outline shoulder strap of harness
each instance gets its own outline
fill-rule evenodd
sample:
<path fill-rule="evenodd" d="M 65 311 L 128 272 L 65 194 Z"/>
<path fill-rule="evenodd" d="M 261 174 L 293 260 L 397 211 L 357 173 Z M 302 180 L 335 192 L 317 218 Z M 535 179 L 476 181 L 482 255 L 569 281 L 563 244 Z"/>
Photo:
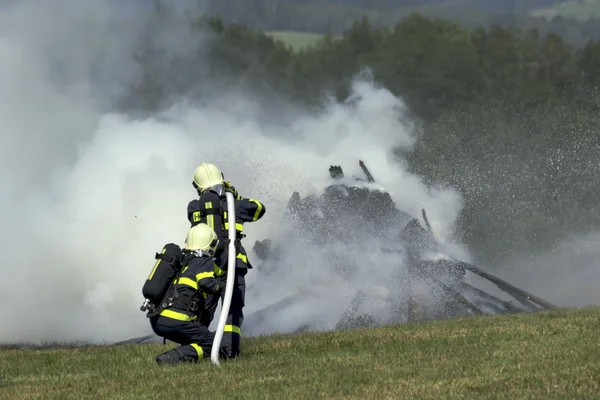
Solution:
<path fill-rule="evenodd" d="M 220 206 L 223 211 L 224 211 L 223 215 L 226 215 L 228 210 L 227 199 L 224 193 L 221 197 L 220 195 L 220 201 L 221 205 Z M 229 221 L 229 217 L 227 214 L 227 218 L 225 218 L 224 217 L 223 222 L 225 222 Z"/>
<path fill-rule="evenodd" d="M 208 209 L 202 209 L 201 208 L 200 213 L 202 216 L 211 215 L 218 215 L 222 213 L 222 208 L 220 207 L 217 208 L 215 207 Z"/>
<path fill-rule="evenodd" d="M 183 268 L 193 257 L 194 259 L 194 254 L 190 253 L 192 252 L 184 251 L 183 253 L 183 257 L 181 261 L 181 264 Z"/>

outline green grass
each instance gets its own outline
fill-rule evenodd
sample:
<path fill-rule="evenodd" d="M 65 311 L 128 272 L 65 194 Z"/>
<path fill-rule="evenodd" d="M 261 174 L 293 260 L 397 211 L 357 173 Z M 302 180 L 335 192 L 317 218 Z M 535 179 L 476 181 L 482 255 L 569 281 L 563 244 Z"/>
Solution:
<path fill-rule="evenodd" d="M 557 15 L 560 15 L 564 17 L 570 17 L 582 20 L 586 20 L 592 17 L 600 17 L 600 0 L 592 0 L 585 3 L 575 0 L 571 0 L 555 6 L 536 10 L 530 13 L 535 16 L 543 16 L 550 19 Z"/>
<path fill-rule="evenodd" d="M 58 398 L 63 399 L 165 399 L 169 398 L 230 399 L 311 399 L 315 398 L 396 399 L 585 399 L 600 398 L 600 341 L 600 307 L 508 316 L 489 316 L 396 325 L 386 327 L 244 339 L 242 358 L 215 366 L 206 360 L 198 364 L 161 367 L 155 364 L 154 357 L 173 345 L 138 345 L 36 350 L 0 349 L 0 399 Z"/>
<path fill-rule="evenodd" d="M 264 33 L 265 34 L 283 42 L 288 46 L 292 47 L 292 49 L 297 50 L 314 46 L 322 39 L 324 35 L 316 33 L 303 32 L 285 31 L 269 31 Z"/>

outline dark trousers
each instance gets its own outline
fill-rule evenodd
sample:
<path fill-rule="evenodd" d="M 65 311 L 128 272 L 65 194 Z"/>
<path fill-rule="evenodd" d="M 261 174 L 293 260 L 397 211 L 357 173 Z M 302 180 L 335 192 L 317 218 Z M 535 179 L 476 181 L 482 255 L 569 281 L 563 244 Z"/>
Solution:
<path fill-rule="evenodd" d="M 248 269 L 236 269 L 234 285 L 230 307 L 221 344 L 221 350 L 223 353 L 223 357 L 229 358 L 233 358 L 238 356 L 240 352 L 241 328 L 243 323 L 243 308 L 245 304 L 245 289 L 246 291 L 245 276 Z M 200 322 L 206 326 L 209 326 L 214 317 L 219 299 L 223 302 L 225 291 L 224 287 L 218 296 L 209 294 L 205 300 L 205 307 Z"/>
<path fill-rule="evenodd" d="M 209 358 L 215 334 L 208 329 L 208 326 L 197 320 L 189 322 L 181 321 L 162 316 L 156 316 L 150 319 L 150 323 L 153 330 L 156 334 L 182 346 L 180 346 L 158 355 L 156 358 L 157 363 L 161 364 L 166 363 L 191 362 L 196 362 L 205 358 Z M 223 350 L 219 353 L 223 357 Z"/>

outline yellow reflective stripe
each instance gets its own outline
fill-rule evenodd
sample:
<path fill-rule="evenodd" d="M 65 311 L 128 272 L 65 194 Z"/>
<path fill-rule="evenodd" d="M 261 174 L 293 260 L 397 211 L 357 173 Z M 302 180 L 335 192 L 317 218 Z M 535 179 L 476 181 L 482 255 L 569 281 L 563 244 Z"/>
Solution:
<path fill-rule="evenodd" d="M 210 209 L 214 206 L 212 206 L 212 202 L 205 202 L 205 209 Z"/>
<path fill-rule="evenodd" d="M 193 343 L 189 344 L 196 350 L 198 358 L 198 360 L 202 360 L 204 357 L 203 349 L 197 344 Z"/>
<path fill-rule="evenodd" d="M 148 276 L 147 280 L 151 280 L 158 266 L 162 260 L 160 259 L 158 259 L 155 263 L 152 270 L 151 271 L 150 275 Z M 161 254 L 165 254 L 166 250 L 164 247 L 161 253 Z"/>
<path fill-rule="evenodd" d="M 237 231 L 243 231 L 244 227 L 243 228 L 243 224 L 239 223 L 236 223 L 235 226 Z M 229 223 L 227 222 L 224 223 L 224 228 L 227 230 L 229 227 Z"/>
<path fill-rule="evenodd" d="M 224 219 L 223 217 L 224 225 L 224 229 L 227 230 L 229 229 L 229 224 L 227 214 L 228 216 L 227 211 L 224 211 Z M 241 232 L 244 228 L 242 223 L 236 223 L 235 226 L 236 226 L 236 230 Z"/>
<path fill-rule="evenodd" d="M 220 268 L 215 262 L 214 265 L 214 272 L 216 276 L 223 276 L 225 273 L 226 272 L 221 269 Z"/>
<path fill-rule="evenodd" d="M 214 216 L 212 215 L 208 215 L 207 217 L 207 221 L 206 223 L 210 228 L 214 230 Z"/>
<path fill-rule="evenodd" d="M 254 203 L 257 205 L 257 209 L 253 218 L 255 222 L 257 220 L 260 215 L 261 211 L 262 213 L 263 205 L 258 201 L 253 199 L 249 199 L 249 201 Z"/>
<path fill-rule="evenodd" d="M 236 333 L 239 335 L 241 335 L 241 328 L 233 325 L 225 325 L 224 332 L 229 332 Z"/>
<path fill-rule="evenodd" d="M 179 312 L 167 309 L 162 311 L 161 311 L 159 315 L 169 318 L 181 321 L 191 321 L 196 320 L 197 316 L 191 316 L 191 317 L 186 314 Z"/>
<path fill-rule="evenodd" d="M 201 215 L 199 211 L 195 211 L 197 212 L 193 212 L 192 215 L 193 222 L 198 222 L 202 219 L 201 218 L 200 214 Z"/>
<path fill-rule="evenodd" d="M 238 253 L 237 257 L 236 258 L 240 259 L 245 263 L 247 263 L 247 256 L 241 253 Z"/>
<path fill-rule="evenodd" d="M 214 271 L 212 272 L 203 272 L 196 275 L 196 279 L 198 282 L 203 279 L 210 278 L 214 278 Z"/>
<path fill-rule="evenodd" d="M 186 285 L 191 287 L 195 289 L 196 290 L 198 290 L 198 283 L 193 280 L 189 278 L 185 277 L 180 277 L 178 280 L 177 284 Z"/>

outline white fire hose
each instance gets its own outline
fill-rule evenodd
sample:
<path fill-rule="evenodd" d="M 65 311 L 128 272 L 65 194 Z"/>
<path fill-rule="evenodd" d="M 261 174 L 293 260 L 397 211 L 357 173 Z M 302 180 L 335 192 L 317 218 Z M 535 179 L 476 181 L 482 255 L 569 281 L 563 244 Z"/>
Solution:
<path fill-rule="evenodd" d="M 216 328 L 215 336 L 211 351 L 211 361 L 215 364 L 219 365 L 219 352 L 227 318 L 229 313 L 235 278 L 235 264 L 236 258 L 235 241 L 236 237 L 235 210 L 235 200 L 232 193 L 228 191 L 225 194 L 227 199 L 228 219 L 229 224 L 228 229 L 229 244 L 228 257 L 228 263 L 225 293 L 217 329 Z"/>

